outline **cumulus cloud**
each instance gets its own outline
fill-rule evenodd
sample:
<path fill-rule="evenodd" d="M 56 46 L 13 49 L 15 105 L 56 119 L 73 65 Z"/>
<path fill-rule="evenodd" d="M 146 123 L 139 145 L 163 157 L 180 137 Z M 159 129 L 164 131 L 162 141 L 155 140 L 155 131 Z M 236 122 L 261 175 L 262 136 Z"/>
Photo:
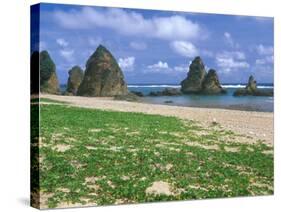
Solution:
<path fill-rule="evenodd" d="M 259 65 L 269 64 L 273 64 L 274 60 L 274 57 L 272 56 L 267 56 L 264 58 L 260 59 L 256 59 L 256 64 Z"/>
<path fill-rule="evenodd" d="M 157 63 L 152 65 L 146 66 L 150 69 L 157 70 L 165 69 L 169 69 L 169 66 L 167 62 L 165 62 L 160 61 Z"/>
<path fill-rule="evenodd" d="M 216 58 L 216 62 L 217 66 L 221 68 L 223 71 L 228 72 L 239 69 L 244 68 L 246 68 L 245 69 L 250 67 L 250 64 L 246 61 L 245 60 L 246 58 L 244 53 L 242 52 L 236 51 L 238 52 L 225 52 L 217 54 Z"/>
<path fill-rule="evenodd" d="M 256 49 L 258 54 L 261 55 L 273 55 L 274 50 L 272 46 L 265 46 L 261 44 L 257 46 Z"/>
<path fill-rule="evenodd" d="M 68 61 L 73 61 L 74 57 L 73 59 L 74 50 L 68 50 L 62 49 L 64 50 L 60 50 L 60 55 L 65 59 Z"/>
<path fill-rule="evenodd" d="M 129 44 L 131 48 L 135 49 L 136 50 L 144 50 L 148 47 L 147 46 L 145 42 L 130 42 L 130 44 Z"/>
<path fill-rule="evenodd" d="M 125 58 L 120 58 L 118 59 L 118 63 L 121 69 L 125 71 L 132 71 L 134 68 L 135 61 L 135 57 L 129 57 Z"/>
<path fill-rule="evenodd" d="M 57 44 L 62 47 L 64 48 L 68 46 L 68 42 L 62 38 L 57 38 L 59 39 L 56 39 Z"/>
<path fill-rule="evenodd" d="M 63 27 L 70 29 L 90 29 L 94 27 L 102 27 L 114 30 L 119 33 L 125 35 L 131 35 L 164 39 L 165 40 L 173 40 L 177 39 L 179 40 L 196 38 L 202 30 L 200 26 L 196 23 L 188 19 L 183 16 L 178 15 L 174 15 L 165 17 L 159 17 L 145 18 L 142 14 L 135 12 L 128 11 L 121 9 L 113 8 L 101 10 L 96 9 L 88 7 L 84 7 L 80 10 L 64 11 L 55 11 L 54 14 L 55 21 Z"/>
<path fill-rule="evenodd" d="M 174 41 L 170 43 L 170 47 L 177 53 L 182 56 L 190 58 L 194 57 L 199 55 L 199 51 L 191 42 L 183 41 Z"/>

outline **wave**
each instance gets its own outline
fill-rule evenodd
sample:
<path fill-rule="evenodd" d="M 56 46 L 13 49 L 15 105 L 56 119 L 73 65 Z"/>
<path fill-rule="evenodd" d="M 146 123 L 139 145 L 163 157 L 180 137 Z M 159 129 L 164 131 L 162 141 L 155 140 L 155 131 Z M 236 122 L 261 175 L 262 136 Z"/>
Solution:
<path fill-rule="evenodd" d="M 128 85 L 129 88 L 167 88 L 165 87 L 172 88 L 178 88 L 182 87 L 179 85 L 169 85 L 165 84 L 159 85 L 152 84 L 150 85 Z M 225 85 L 222 85 L 223 88 L 243 88 L 247 85 L 239 84 L 229 84 Z M 257 88 L 269 89 L 273 89 L 273 86 L 267 85 L 260 85 L 256 87 L 259 87 Z"/>
<path fill-rule="evenodd" d="M 166 88 L 164 87 L 175 88 L 179 88 L 182 86 L 178 85 L 168 85 L 164 84 L 162 85 L 128 85 L 128 87 L 135 88 L 157 88 L 162 87 Z"/>

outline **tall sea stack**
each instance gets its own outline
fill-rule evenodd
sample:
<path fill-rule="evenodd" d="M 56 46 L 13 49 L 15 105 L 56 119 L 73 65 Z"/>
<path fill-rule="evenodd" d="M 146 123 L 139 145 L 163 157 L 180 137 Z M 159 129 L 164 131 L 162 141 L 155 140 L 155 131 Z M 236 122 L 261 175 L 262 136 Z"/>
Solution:
<path fill-rule="evenodd" d="M 112 54 L 103 46 L 99 45 L 95 52 L 91 55 L 86 64 L 86 68 L 83 80 L 78 89 L 77 95 L 82 96 L 110 96 L 123 95 L 127 95 L 128 93 L 127 85 L 124 79 L 124 76 L 118 64 Z"/>
<path fill-rule="evenodd" d="M 186 94 L 210 94 L 208 95 L 221 94 L 226 93 L 226 92 L 222 87 L 220 84 L 218 76 L 216 70 L 212 69 L 210 69 L 208 73 L 206 72 L 204 64 L 201 58 L 199 56 L 194 59 L 189 67 L 189 71 L 187 75 L 187 78 L 182 81 L 181 84 L 181 91 Z"/>
<path fill-rule="evenodd" d="M 182 81 L 181 84 L 181 91 L 186 94 L 193 93 L 200 93 L 202 90 L 202 84 L 204 80 L 207 73 L 206 72 L 204 64 L 201 58 L 198 55 L 192 62 L 189 67 L 189 71 L 187 75 L 187 78 Z"/>
<path fill-rule="evenodd" d="M 40 54 L 40 92 L 54 94 L 60 94 L 59 83 L 56 72 L 56 67 L 48 52 L 46 51 L 42 51 Z"/>

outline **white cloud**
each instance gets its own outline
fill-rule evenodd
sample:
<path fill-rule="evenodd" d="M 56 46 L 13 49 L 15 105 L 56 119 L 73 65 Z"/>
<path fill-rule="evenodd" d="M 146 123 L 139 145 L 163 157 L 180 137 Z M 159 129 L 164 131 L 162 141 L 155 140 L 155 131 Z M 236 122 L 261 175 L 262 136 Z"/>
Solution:
<path fill-rule="evenodd" d="M 135 57 L 129 57 L 125 58 L 120 58 L 118 59 L 118 63 L 121 69 L 125 71 L 132 71 L 134 67 L 135 61 Z"/>
<path fill-rule="evenodd" d="M 63 27 L 71 29 L 79 29 L 83 28 L 88 29 L 95 27 L 101 27 L 108 28 L 114 30 L 119 33 L 125 35 L 132 35 L 136 36 L 158 38 L 168 40 L 172 40 L 179 39 L 177 40 L 196 38 L 200 35 L 202 30 L 200 26 L 196 23 L 189 20 L 183 16 L 177 15 L 170 16 L 166 17 L 158 17 L 146 18 L 141 14 L 136 12 L 132 12 L 126 11 L 122 9 L 113 8 L 104 10 L 97 10 L 89 7 L 85 7 L 80 10 L 74 10 L 69 12 L 63 11 L 54 11 L 54 17 L 57 23 Z"/>
<path fill-rule="evenodd" d="M 238 60 L 245 60 L 246 58 L 245 53 L 241 51 L 224 51 L 222 52 L 217 54 L 217 57 L 229 58 L 230 57 L 234 58 Z"/>
<path fill-rule="evenodd" d="M 234 48 L 238 48 L 239 47 L 239 43 L 238 45 L 234 40 L 232 36 L 229 32 L 224 32 L 224 39 L 227 44 L 231 47 Z"/>
<path fill-rule="evenodd" d="M 157 63 L 152 65 L 146 66 L 150 69 L 157 70 L 165 69 L 169 69 L 169 66 L 167 62 L 165 62 L 160 61 Z"/>
<path fill-rule="evenodd" d="M 261 55 L 272 55 L 274 51 L 273 47 L 271 46 L 265 46 L 261 44 L 257 46 L 256 49 L 258 54 Z"/>
<path fill-rule="evenodd" d="M 170 43 L 170 47 L 177 53 L 182 56 L 191 58 L 199 55 L 199 51 L 198 50 L 191 42 L 183 41 L 174 41 Z"/>
<path fill-rule="evenodd" d="M 60 50 L 60 55 L 64 58 L 69 61 L 73 61 L 73 58 L 74 50 Z"/>
<path fill-rule="evenodd" d="M 272 64 L 274 61 L 274 57 L 272 56 L 267 56 L 264 58 L 260 59 L 256 59 L 256 63 L 257 65 Z"/>
<path fill-rule="evenodd" d="M 136 50 L 145 50 L 147 47 L 146 43 L 142 42 L 130 42 L 130 44 L 129 44 L 131 48 L 132 48 Z"/>
<path fill-rule="evenodd" d="M 235 51 L 237 52 L 226 52 L 225 50 L 225 52 L 217 54 L 216 58 L 216 62 L 217 66 L 221 68 L 223 71 L 228 72 L 239 69 L 244 68 L 246 68 L 245 69 L 250 67 L 250 64 L 244 60 L 246 59 L 244 52 Z"/>
<path fill-rule="evenodd" d="M 62 47 L 63 47 L 63 48 L 68 46 L 68 42 L 66 41 L 62 38 L 57 38 L 59 39 L 56 39 L 57 44 Z"/>
<path fill-rule="evenodd" d="M 186 74 L 188 70 L 188 66 L 186 65 L 177 65 L 179 66 L 174 66 L 174 68 L 173 69 L 178 72 L 186 72 Z"/>

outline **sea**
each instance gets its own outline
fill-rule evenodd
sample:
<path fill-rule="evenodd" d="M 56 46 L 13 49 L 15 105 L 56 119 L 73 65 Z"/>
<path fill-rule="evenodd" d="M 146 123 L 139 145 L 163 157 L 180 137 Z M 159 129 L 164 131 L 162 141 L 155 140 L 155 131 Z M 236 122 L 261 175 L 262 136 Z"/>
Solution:
<path fill-rule="evenodd" d="M 180 106 L 195 107 L 216 108 L 232 109 L 237 110 L 256 111 L 269 112 L 273 112 L 274 108 L 274 97 L 247 96 L 234 97 L 233 94 L 236 89 L 240 88 L 244 88 L 247 84 L 236 84 L 222 84 L 222 87 L 226 89 L 228 93 L 221 95 L 193 95 L 169 96 L 163 96 L 151 97 L 149 96 L 143 97 L 143 101 L 148 103 L 159 104 L 173 105 Z M 146 95 L 153 91 L 161 91 L 167 88 L 176 88 L 180 89 L 180 85 L 166 84 L 130 84 L 127 88 L 131 91 L 139 91 Z M 273 89 L 273 84 L 264 83 L 259 85 L 258 88 L 267 89 Z"/>
<path fill-rule="evenodd" d="M 221 95 L 197 95 L 193 94 L 177 96 L 148 96 L 142 97 L 142 101 L 148 103 L 155 104 L 159 104 L 181 106 L 191 107 L 214 108 L 218 108 L 238 110 L 253 111 L 270 112 L 274 112 L 274 97 L 247 96 L 234 97 L 233 94 L 236 89 L 240 88 L 244 88 L 247 84 L 240 84 L 233 83 L 229 84 L 222 84 L 222 87 L 226 89 L 228 93 Z M 147 95 L 152 91 L 161 91 L 167 88 L 176 88 L 180 89 L 180 85 L 174 84 L 129 84 L 127 88 L 131 91 L 137 91 L 141 92 L 145 95 Z M 272 89 L 274 88 L 273 84 L 263 83 L 265 84 L 259 84 L 257 88 L 266 89 Z M 63 92 L 66 88 L 66 85 L 61 85 L 61 89 Z"/>

